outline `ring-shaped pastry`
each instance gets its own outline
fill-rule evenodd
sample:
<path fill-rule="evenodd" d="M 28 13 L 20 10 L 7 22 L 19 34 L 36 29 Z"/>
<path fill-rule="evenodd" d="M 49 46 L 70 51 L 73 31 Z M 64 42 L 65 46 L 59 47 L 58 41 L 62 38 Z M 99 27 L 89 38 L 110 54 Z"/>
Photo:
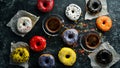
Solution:
<path fill-rule="evenodd" d="M 39 57 L 39 61 L 38 62 L 40 67 L 43 68 L 51 68 L 55 67 L 55 61 L 54 57 L 50 54 L 43 54 Z"/>
<path fill-rule="evenodd" d="M 62 33 L 62 35 L 63 41 L 69 45 L 75 45 L 73 44 L 77 43 L 78 37 L 78 31 L 75 29 L 68 29 L 66 30 Z"/>
<path fill-rule="evenodd" d="M 21 63 L 25 62 L 29 60 L 29 53 L 27 49 L 23 47 L 19 47 L 17 48 L 11 53 L 11 57 L 13 61 L 13 62 L 17 63 Z"/>
<path fill-rule="evenodd" d="M 53 9 L 54 5 L 54 0 L 38 0 L 37 5 L 37 7 L 40 11 L 45 12 L 49 12 Z"/>
<path fill-rule="evenodd" d="M 41 36 L 35 36 L 31 38 L 30 42 L 30 46 L 32 50 L 37 52 L 40 51 L 44 50 L 46 47 L 46 39 Z"/>
<path fill-rule="evenodd" d="M 93 15 L 99 13 L 102 9 L 102 5 L 100 1 L 98 0 L 89 0 L 87 4 L 87 9 L 89 13 Z"/>
<path fill-rule="evenodd" d="M 67 66 L 71 66 L 75 63 L 76 59 L 76 54 L 72 49 L 67 47 L 64 47 L 59 51 L 58 56 L 58 57 L 60 61 L 61 62 L 65 65 Z"/>
<path fill-rule="evenodd" d="M 81 9 L 78 5 L 74 4 L 70 4 L 70 5 L 66 7 L 65 14 L 70 20 L 74 21 L 78 20 L 81 14 Z"/>
<path fill-rule="evenodd" d="M 105 32 L 110 30 L 112 26 L 112 21 L 110 17 L 106 16 L 102 16 L 98 17 L 96 21 L 96 26 L 97 24 L 98 29 L 100 29 L 100 30 Z"/>
<path fill-rule="evenodd" d="M 28 33 L 32 28 L 32 20 L 28 17 L 20 17 L 17 22 L 17 28 L 18 32 L 23 33 Z"/>
<path fill-rule="evenodd" d="M 106 65 L 110 63 L 111 61 L 112 63 L 113 58 L 112 54 L 109 50 L 105 49 L 101 50 L 96 54 L 96 61 L 101 64 Z"/>

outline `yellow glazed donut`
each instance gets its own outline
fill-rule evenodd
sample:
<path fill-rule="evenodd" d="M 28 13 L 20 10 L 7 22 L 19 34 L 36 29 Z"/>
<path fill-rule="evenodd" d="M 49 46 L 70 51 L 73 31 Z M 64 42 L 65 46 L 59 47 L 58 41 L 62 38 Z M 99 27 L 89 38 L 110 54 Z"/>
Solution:
<path fill-rule="evenodd" d="M 28 61 L 29 57 L 29 53 L 27 49 L 22 47 L 18 47 L 20 48 L 16 48 L 11 54 L 11 57 L 13 61 L 14 62 L 18 63 L 22 63 Z"/>
<path fill-rule="evenodd" d="M 67 47 L 64 47 L 59 51 L 58 56 L 58 57 L 60 61 L 61 62 L 65 65 L 67 66 L 71 66 L 75 63 L 76 59 L 76 54 L 72 49 Z"/>

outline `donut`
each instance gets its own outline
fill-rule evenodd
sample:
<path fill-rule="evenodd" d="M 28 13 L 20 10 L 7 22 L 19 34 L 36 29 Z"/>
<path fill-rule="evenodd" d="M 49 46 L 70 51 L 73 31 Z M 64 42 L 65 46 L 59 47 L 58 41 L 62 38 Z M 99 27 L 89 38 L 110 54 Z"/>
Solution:
<path fill-rule="evenodd" d="M 98 33 L 93 31 L 91 31 L 86 33 L 85 33 L 82 38 L 81 43 L 82 41 L 82 47 L 83 45 L 85 49 L 89 50 L 93 50 L 97 48 L 100 44 L 100 37 Z"/>
<path fill-rule="evenodd" d="M 54 0 L 38 0 L 37 5 L 38 9 L 43 12 L 49 12 L 53 9 L 54 5 Z"/>
<path fill-rule="evenodd" d="M 93 15 L 99 13 L 102 9 L 102 5 L 100 1 L 98 0 L 89 0 L 87 3 L 87 9 L 88 13 L 92 14 Z"/>
<path fill-rule="evenodd" d="M 103 49 L 104 50 L 100 50 L 96 55 L 96 61 L 101 64 L 106 65 L 112 62 L 113 57 L 111 52 L 109 50 Z"/>
<path fill-rule="evenodd" d="M 63 41 L 69 45 L 75 45 L 73 44 L 77 43 L 78 37 L 78 31 L 75 29 L 68 29 L 66 30 L 62 33 L 62 35 Z"/>
<path fill-rule="evenodd" d="M 17 24 L 17 28 L 18 32 L 23 33 L 24 34 L 29 32 L 32 28 L 32 20 L 28 17 L 21 17 L 19 18 L 18 19 Z"/>
<path fill-rule="evenodd" d="M 72 49 L 67 47 L 63 47 L 59 52 L 58 55 L 58 59 L 59 57 L 60 62 L 67 66 L 72 66 L 76 61 L 76 54 Z"/>
<path fill-rule="evenodd" d="M 62 21 L 58 18 L 60 17 L 54 16 L 50 16 L 46 21 L 45 25 L 47 30 L 52 33 L 56 33 L 57 32 L 61 29 L 62 25 Z"/>
<path fill-rule="evenodd" d="M 41 68 L 51 68 L 55 67 L 55 61 L 54 57 L 50 54 L 42 54 L 39 58 L 39 59 L 38 63 Z"/>
<path fill-rule="evenodd" d="M 27 49 L 22 47 L 19 47 L 15 49 L 11 54 L 11 58 L 13 62 L 18 63 L 23 63 L 29 60 L 29 53 Z"/>
<path fill-rule="evenodd" d="M 100 29 L 100 30 L 105 32 L 110 30 L 112 26 L 112 21 L 110 17 L 106 16 L 101 16 L 97 18 L 96 23 L 98 29 Z"/>
<path fill-rule="evenodd" d="M 65 14 L 70 20 L 74 21 L 78 20 L 81 14 L 81 9 L 78 5 L 74 4 L 70 4 L 70 5 L 66 7 Z"/>
<path fill-rule="evenodd" d="M 35 36 L 31 38 L 30 41 L 30 48 L 34 51 L 38 52 L 44 50 L 46 47 L 46 39 L 41 36 Z"/>

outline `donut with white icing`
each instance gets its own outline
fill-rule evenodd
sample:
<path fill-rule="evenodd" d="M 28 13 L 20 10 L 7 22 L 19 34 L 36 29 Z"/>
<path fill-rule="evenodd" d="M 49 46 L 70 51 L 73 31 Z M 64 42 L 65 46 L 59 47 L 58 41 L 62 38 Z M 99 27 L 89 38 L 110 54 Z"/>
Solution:
<path fill-rule="evenodd" d="M 32 20 L 28 17 L 20 17 L 17 22 L 17 28 L 18 32 L 23 33 L 24 33 L 24 34 L 29 32 L 32 28 Z"/>
<path fill-rule="evenodd" d="M 70 4 L 70 5 L 66 7 L 65 14 L 70 20 L 74 21 L 78 20 L 81 14 L 81 9 L 78 5 L 74 4 Z"/>

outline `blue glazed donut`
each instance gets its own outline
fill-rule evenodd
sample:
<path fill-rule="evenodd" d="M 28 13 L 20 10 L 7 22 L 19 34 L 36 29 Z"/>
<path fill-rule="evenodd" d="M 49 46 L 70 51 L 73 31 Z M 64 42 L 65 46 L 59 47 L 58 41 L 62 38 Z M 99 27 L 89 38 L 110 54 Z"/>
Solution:
<path fill-rule="evenodd" d="M 73 45 L 77 42 L 78 38 L 78 31 L 75 29 L 68 29 L 64 31 L 62 35 L 63 41 L 69 45 Z"/>
<path fill-rule="evenodd" d="M 53 68 L 55 65 L 55 61 L 54 57 L 50 54 L 42 54 L 39 58 L 39 59 L 38 63 L 41 68 Z"/>

